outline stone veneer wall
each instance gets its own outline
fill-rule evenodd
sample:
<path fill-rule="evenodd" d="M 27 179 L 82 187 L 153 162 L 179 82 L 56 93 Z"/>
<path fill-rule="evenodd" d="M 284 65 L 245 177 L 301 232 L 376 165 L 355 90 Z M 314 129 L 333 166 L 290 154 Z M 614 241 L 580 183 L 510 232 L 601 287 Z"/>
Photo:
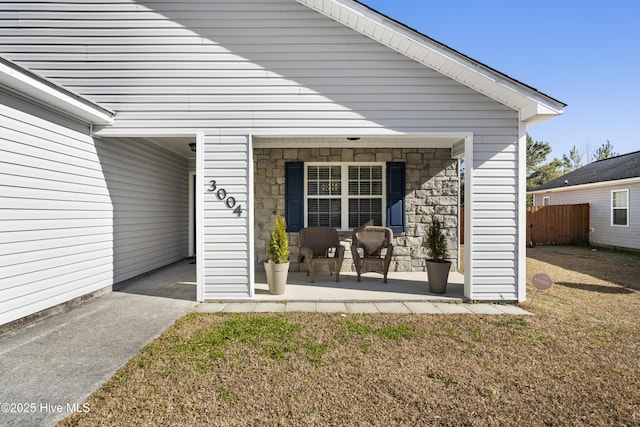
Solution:
<path fill-rule="evenodd" d="M 365 148 L 255 148 L 254 152 L 255 232 L 254 238 L 256 270 L 264 271 L 263 263 L 267 258 L 267 247 L 277 214 L 285 215 L 285 162 L 291 161 L 316 162 L 406 162 L 406 205 L 407 223 L 406 232 L 394 234 L 394 254 L 389 271 L 425 271 L 426 250 L 423 246 L 424 238 L 433 213 L 443 222 L 449 249 L 448 256 L 457 270 L 458 234 L 458 195 L 459 191 L 457 161 L 450 158 L 450 149 L 384 148 L 369 149 Z M 345 249 L 345 259 L 341 271 L 354 271 L 350 250 L 351 233 L 346 231 L 339 236 Z M 299 263 L 298 233 L 289 233 L 291 254 L 291 271 L 299 271 L 302 267 Z"/>

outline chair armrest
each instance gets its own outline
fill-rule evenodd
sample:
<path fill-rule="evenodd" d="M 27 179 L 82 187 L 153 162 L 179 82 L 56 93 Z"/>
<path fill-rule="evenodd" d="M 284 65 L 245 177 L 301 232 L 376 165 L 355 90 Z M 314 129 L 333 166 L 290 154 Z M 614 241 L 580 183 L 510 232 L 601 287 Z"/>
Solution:
<path fill-rule="evenodd" d="M 386 248 L 385 260 L 390 260 L 392 256 L 393 252 L 393 244 L 389 243 L 387 247 Z"/>
<path fill-rule="evenodd" d="M 307 247 L 302 247 L 300 251 L 303 256 L 306 260 L 309 260 L 313 259 L 313 251 L 311 248 Z"/>
<path fill-rule="evenodd" d="M 363 258 L 363 254 L 359 251 L 359 247 L 357 245 L 353 244 L 352 244 L 350 249 L 352 254 L 352 259 L 353 257 L 354 261 L 359 261 Z"/>
<path fill-rule="evenodd" d="M 336 245 L 338 246 L 333 246 L 329 248 L 331 249 L 335 249 L 334 256 L 334 258 L 338 258 L 342 259 L 344 257 L 345 247 L 341 245 Z"/>

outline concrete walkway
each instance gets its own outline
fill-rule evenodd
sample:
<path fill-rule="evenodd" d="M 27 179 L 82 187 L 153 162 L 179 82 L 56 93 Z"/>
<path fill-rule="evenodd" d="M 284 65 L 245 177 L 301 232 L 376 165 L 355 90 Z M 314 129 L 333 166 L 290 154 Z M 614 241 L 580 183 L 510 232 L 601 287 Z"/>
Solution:
<path fill-rule="evenodd" d="M 0 336 L 0 427 L 52 426 L 75 410 L 83 410 L 83 402 L 145 346 L 195 306 L 195 284 L 178 280 L 188 269 L 188 264 L 173 267 L 141 279 L 119 292 L 112 292 L 80 305 L 66 312 L 46 318 Z M 156 289 L 156 296 L 149 295 L 149 289 Z M 190 300 L 180 299 L 189 294 Z"/>
<path fill-rule="evenodd" d="M 334 301 L 329 302 L 299 301 L 289 301 L 269 302 L 262 301 L 258 302 L 221 302 L 203 303 L 196 306 L 194 311 L 204 313 L 242 313 L 255 312 L 259 313 L 270 312 L 308 312 L 358 314 L 375 313 L 420 314 L 472 314 L 495 315 L 530 315 L 527 311 L 515 305 L 490 304 L 484 303 L 478 304 L 420 301 L 373 301 L 369 302 L 361 301 L 348 302 Z"/>
<path fill-rule="evenodd" d="M 75 410 L 91 410 L 82 406 L 87 397 L 111 377 L 147 344 L 157 337 L 179 318 L 195 309 L 199 312 L 295 312 L 382 313 L 527 315 L 527 311 L 511 305 L 461 303 L 456 295 L 442 296 L 424 295 L 424 280 L 405 277 L 405 283 L 400 283 L 400 278 L 390 287 L 381 286 L 379 278 L 364 280 L 356 294 L 350 289 L 339 290 L 335 282 L 317 283 L 310 287 L 306 277 L 297 278 L 300 283 L 291 287 L 289 296 L 273 296 L 262 293 L 262 297 L 250 302 L 196 303 L 195 267 L 185 260 L 135 281 L 120 291 L 109 293 L 80 305 L 66 312 L 54 315 L 0 335 L 0 427 L 52 426 Z M 334 299 L 329 301 L 317 295 L 331 295 Z M 343 284 L 353 280 L 345 276 Z M 256 287 L 259 291 L 264 285 L 256 283 Z M 300 295 L 306 296 L 307 300 L 299 300 Z"/>

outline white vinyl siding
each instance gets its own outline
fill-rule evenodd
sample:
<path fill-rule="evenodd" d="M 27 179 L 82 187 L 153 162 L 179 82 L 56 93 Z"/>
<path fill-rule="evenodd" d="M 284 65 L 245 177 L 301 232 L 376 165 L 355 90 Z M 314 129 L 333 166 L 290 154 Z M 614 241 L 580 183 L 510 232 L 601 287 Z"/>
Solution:
<path fill-rule="evenodd" d="M 176 188 L 177 176 L 186 173 L 186 161 L 177 163 L 166 154 L 155 151 L 151 145 L 138 147 L 101 141 L 97 144 L 88 136 L 89 128 L 2 93 L 4 102 L 0 106 L 0 280 L 0 325 L 95 291 L 185 257 L 187 249 L 185 244 L 188 200 L 182 203 L 183 181 Z"/>
<path fill-rule="evenodd" d="M 181 127 L 219 129 L 234 133 L 254 129 L 254 134 L 275 130 L 298 134 L 325 132 L 331 129 L 388 133 L 392 130 L 411 132 L 433 132 L 475 128 L 480 134 L 503 135 L 518 114 L 501 105 L 291 0 L 265 2 L 255 0 L 244 2 L 163 2 L 154 4 L 155 10 L 120 2 L 106 2 L 98 4 L 68 3 L 6 3 L 0 7 L 16 18 L 1 31 L 0 50 L 9 58 L 117 112 L 117 127 L 157 129 Z"/>
<path fill-rule="evenodd" d="M 201 193 L 204 198 L 204 279 L 205 283 L 204 300 L 219 299 L 236 299 L 249 298 L 251 289 L 248 280 L 250 276 L 249 265 L 249 210 L 253 208 L 248 204 L 250 156 L 247 137 L 226 137 L 222 138 L 205 136 L 204 170 L 205 186 Z M 233 196 L 235 203 L 232 208 L 226 201 Z M 211 187 L 214 180 L 216 187 Z M 243 212 L 236 211 L 239 207 Z"/>
<path fill-rule="evenodd" d="M 120 138 L 105 138 L 95 141 L 100 162 L 113 207 L 114 275 L 114 284 L 182 259 L 188 255 L 189 193 L 188 161 L 156 145 L 136 139 Z"/>
<path fill-rule="evenodd" d="M 469 193 L 469 203 L 465 202 L 465 212 L 469 210 L 471 223 L 469 239 L 465 238 L 472 248 L 471 260 L 464 262 L 472 266 L 468 276 L 473 285 L 469 297 L 474 300 L 499 300 L 514 301 L 518 300 L 518 266 L 515 261 L 518 257 L 518 203 L 519 197 L 517 167 L 519 149 L 524 149 L 517 144 L 518 138 L 517 121 L 513 121 L 514 127 L 510 129 L 511 135 L 473 136 L 473 170 L 467 169 L 471 175 L 471 186 L 464 191 Z M 521 239 L 527 238 L 522 234 Z"/>
<path fill-rule="evenodd" d="M 205 136 L 205 183 L 214 179 L 245 204 L 250 197 L 248 190 L 248 135 L 389 135 L 442 133 L 473 134 L 475 172 L 471 191 L 474 205 L 467 206 L 474 224 L 475 262 L 471 263 L 475 299 L 517 300 L 517 267 L 510 262 L 517 257 L 516 243 L 517 203 L 517 168 L 518 116 L 517 112 L 400 54 L 292 0 L 198 1 L 135 3 L 109 0 L 102 2 L 24 2 L 0 4 L 0 51 L 8 58 L 118 113 L 112 132 L 154 130 L 163 131 L 202 131 Z M 204 193 L 205 299 L 250 296 L 248 217 L 229 216 L 229 211 L 211 194 Z"/>
<path fill-rule="evenodd" d="M 111 285 L 113 277 L 112 265 L 113 259 L 111 202 L 91 139 L 87 136 L 88 128 L 78 125 L 0 92 L 3 101 L 0 105 L 0 235 L 0 325 L 9 322 Z"/>

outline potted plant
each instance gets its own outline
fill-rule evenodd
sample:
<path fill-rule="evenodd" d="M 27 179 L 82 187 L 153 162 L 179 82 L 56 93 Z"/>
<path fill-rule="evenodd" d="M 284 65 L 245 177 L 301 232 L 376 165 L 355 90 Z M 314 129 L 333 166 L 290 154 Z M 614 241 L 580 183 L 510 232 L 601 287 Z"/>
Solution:
<path fill-rule="evenodd" d="M 290 257 L 288 237 L 286 233 L 286 222 L 283 216 L 278 215 L 276 218 L 275 229 L 270 238 L 268 249 L 269 261 L 264 263 L 270 294 L 278 295 L 284 293 L 287 280 L 289 265 L 289 255 Z"/>
<path fill-rule="evenodd" d="M 432 219 L 425 238 L 425 244 L 431 257 L 426 262 L 429 291 L 433 293 L 444 294 L 446 291 L 451 262 L 446 260 L 447 244 L 442 228 L 442 223 L 433 214 Z"/>

